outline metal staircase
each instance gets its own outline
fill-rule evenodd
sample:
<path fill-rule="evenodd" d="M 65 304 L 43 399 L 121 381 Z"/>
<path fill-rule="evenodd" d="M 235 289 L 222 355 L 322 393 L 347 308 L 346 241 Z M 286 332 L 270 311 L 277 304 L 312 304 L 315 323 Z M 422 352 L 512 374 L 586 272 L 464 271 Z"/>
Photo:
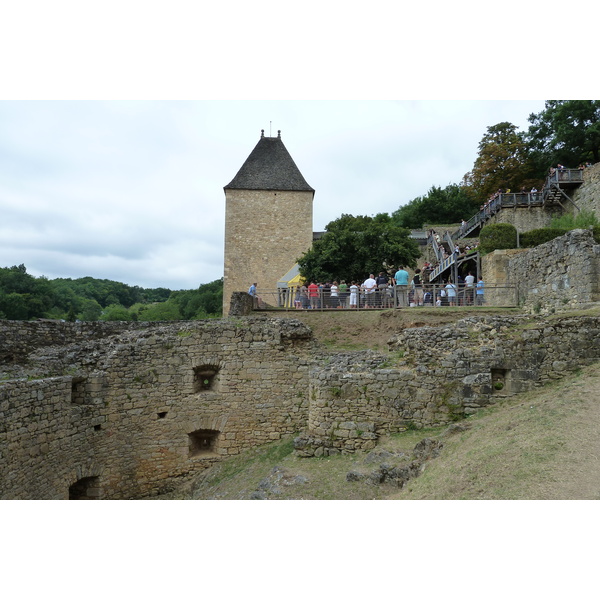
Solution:
<path fill-rule="evenodd" d="M 474 232 L 478 232 L 488 220 L 504 208 L 514 208 L 538 206 L 552 206 L 559 205 L 564 207 L 563 203 L 567 201 L 571 203 L 578 209 L 577 205 L 567 193 L 575 189 L 583 183 L 583 169 L 557 169 L 548 176 L 541 192 L 519 193 L 497 193 L 482 207 L 480 211 L 469 220 L 466 225 L 452 234 L 452 241 L 467 237 Z"/>

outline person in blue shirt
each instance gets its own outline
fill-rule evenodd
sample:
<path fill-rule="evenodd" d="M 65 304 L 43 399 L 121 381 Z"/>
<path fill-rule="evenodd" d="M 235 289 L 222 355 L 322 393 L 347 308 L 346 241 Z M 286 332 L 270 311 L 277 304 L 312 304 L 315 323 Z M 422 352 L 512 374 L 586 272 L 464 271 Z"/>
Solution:
<path fill-rule="evenodd" d="M 476 285 L 476 302 L 478 306 L 480 306 L 484 304 L 484 282 L 482 276 L 480 276 Z"/>
<path fill-rule="evenodd" d="M 394 277 L 396 284 L 396 306 L 407 306 L 407 292 L 409 277 L 409 273 L 405 270 L 403 266 L 400 266 Z"/>
<path fill-rule="evenodd" d="M 257 308 L 258 304 L 257 289 L 257 283 L 252 283 L 248 291 L 248 293 L 253 299 L 253 308 Z"/>

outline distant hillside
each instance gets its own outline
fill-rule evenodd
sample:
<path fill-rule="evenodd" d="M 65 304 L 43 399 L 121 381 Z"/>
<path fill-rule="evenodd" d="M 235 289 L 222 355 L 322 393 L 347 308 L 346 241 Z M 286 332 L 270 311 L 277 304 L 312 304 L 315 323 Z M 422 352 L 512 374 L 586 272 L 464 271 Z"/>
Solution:
<path fill-rule="evenodd" d="M 89 321 L 104 320 L 173 320 L 203 318 L 221 315 L 223 285 L 221 280 L 201 285 L 195 290 L 173 291 L 167 288 L 143 288 L 105 279 L 86 277 L 74 279 L 66 278 L 49 279 L 30 275 L 22 263 L 18 266 L 0 268 L 0 319 L 25 320 L 40 318 Z"/>

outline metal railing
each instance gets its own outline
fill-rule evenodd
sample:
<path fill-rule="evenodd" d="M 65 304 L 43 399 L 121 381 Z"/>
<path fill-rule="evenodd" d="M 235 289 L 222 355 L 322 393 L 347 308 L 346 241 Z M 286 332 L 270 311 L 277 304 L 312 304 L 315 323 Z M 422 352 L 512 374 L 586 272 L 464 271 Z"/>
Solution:
<path fill-rule="evenodd" d="M 560 191 L 562 187 L 575 187 L 583 183 L 583 169 L 557 169 L 547 177 L 541 192 L 497 193 L 483 205 L 480 211 L 450 236 L 454 241 L 466 236 L 479 227 L 503 208 L 542 206 L 546 204 L 556 202 L 555 190 L 561 195 L 572 202 L 569 196 Z"/>
<path fill-rule="evenodd" d="M 459 306 L 516 307 L 518 300 L 516 285 L 493 286 L 484 285 L 483 292 L 478 294 L 476 287 L 457 286 L 449 287 L 445 282 L 443 284 L 424 284 L 422 288 L 414 288 L 410 286 L 391 286 L 386 289 L 368 293 L 364 290 L 359 290 L 355 297 L 351 297 L 350 292 L 341 293 L 337 296 L 331 296 L 326 290 L 320 290 L 319 295 L 312 298 L 302 294 L 298 288 L 280 288 L 276 290 L 259 290 L 255 310 L 266 311 L 293 311 L 297 310 L 338 311 L 382 310 L 391 309 L 427 307 L 438 308 Z M 355 300 L 355 304 L 350 304 L 350 300 Z"/>

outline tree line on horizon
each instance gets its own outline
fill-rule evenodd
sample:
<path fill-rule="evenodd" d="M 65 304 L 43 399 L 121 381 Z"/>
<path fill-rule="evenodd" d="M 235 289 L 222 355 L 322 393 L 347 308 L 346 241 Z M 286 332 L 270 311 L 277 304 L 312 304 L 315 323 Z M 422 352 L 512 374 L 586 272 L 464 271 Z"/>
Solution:
<path fill-rule="evenodd" d="M 75 279 L 66 278 L 48 279 L 44 276 L 34 277 L 28 273 L 25 264 L 0 269 L 0 319 L 27 320 L 42 318 L 70 321 L 146 321 L 189 320 L 221 317 L 223 284 L 221 279 L 200 286 L 196 289 L 175 291 L 166 288 L 143 288 L 105 279 L 86 277 Z"/>
<path fill-rule="evenodd" d="M 432 186 L 426 194 L 415 198 L 390 214 L 382 213 L 374 217 L 356 216 L 345 214 L 328 224 L 324 235 L 314 243 L 311 249 L 298 258 L 300 273 L 305 281 L 363 280 L 368 274 L 400 266 L 415 267 L 419 252 L 417 243 L 409 237 L 411 229 L 421 229 L 426 226 L 458 223 L 475 215 L 490 196 L 500 189 L 518 192 L 522 190 L 529 191 L 534 187 L 541 190 L 550 166 L 561 164 L 568 168 L 578 168 L 581 164 L 600 162 L 600 100 L 547 100 L 541 113 L 528 115 L 528 130 L 520 132 L 515 124 L 503 122 L 488 127 L 479 144 L 477 157 L 471 170 L 465 174 L 460 183 L 450 183 L 444 188 Z"/>

